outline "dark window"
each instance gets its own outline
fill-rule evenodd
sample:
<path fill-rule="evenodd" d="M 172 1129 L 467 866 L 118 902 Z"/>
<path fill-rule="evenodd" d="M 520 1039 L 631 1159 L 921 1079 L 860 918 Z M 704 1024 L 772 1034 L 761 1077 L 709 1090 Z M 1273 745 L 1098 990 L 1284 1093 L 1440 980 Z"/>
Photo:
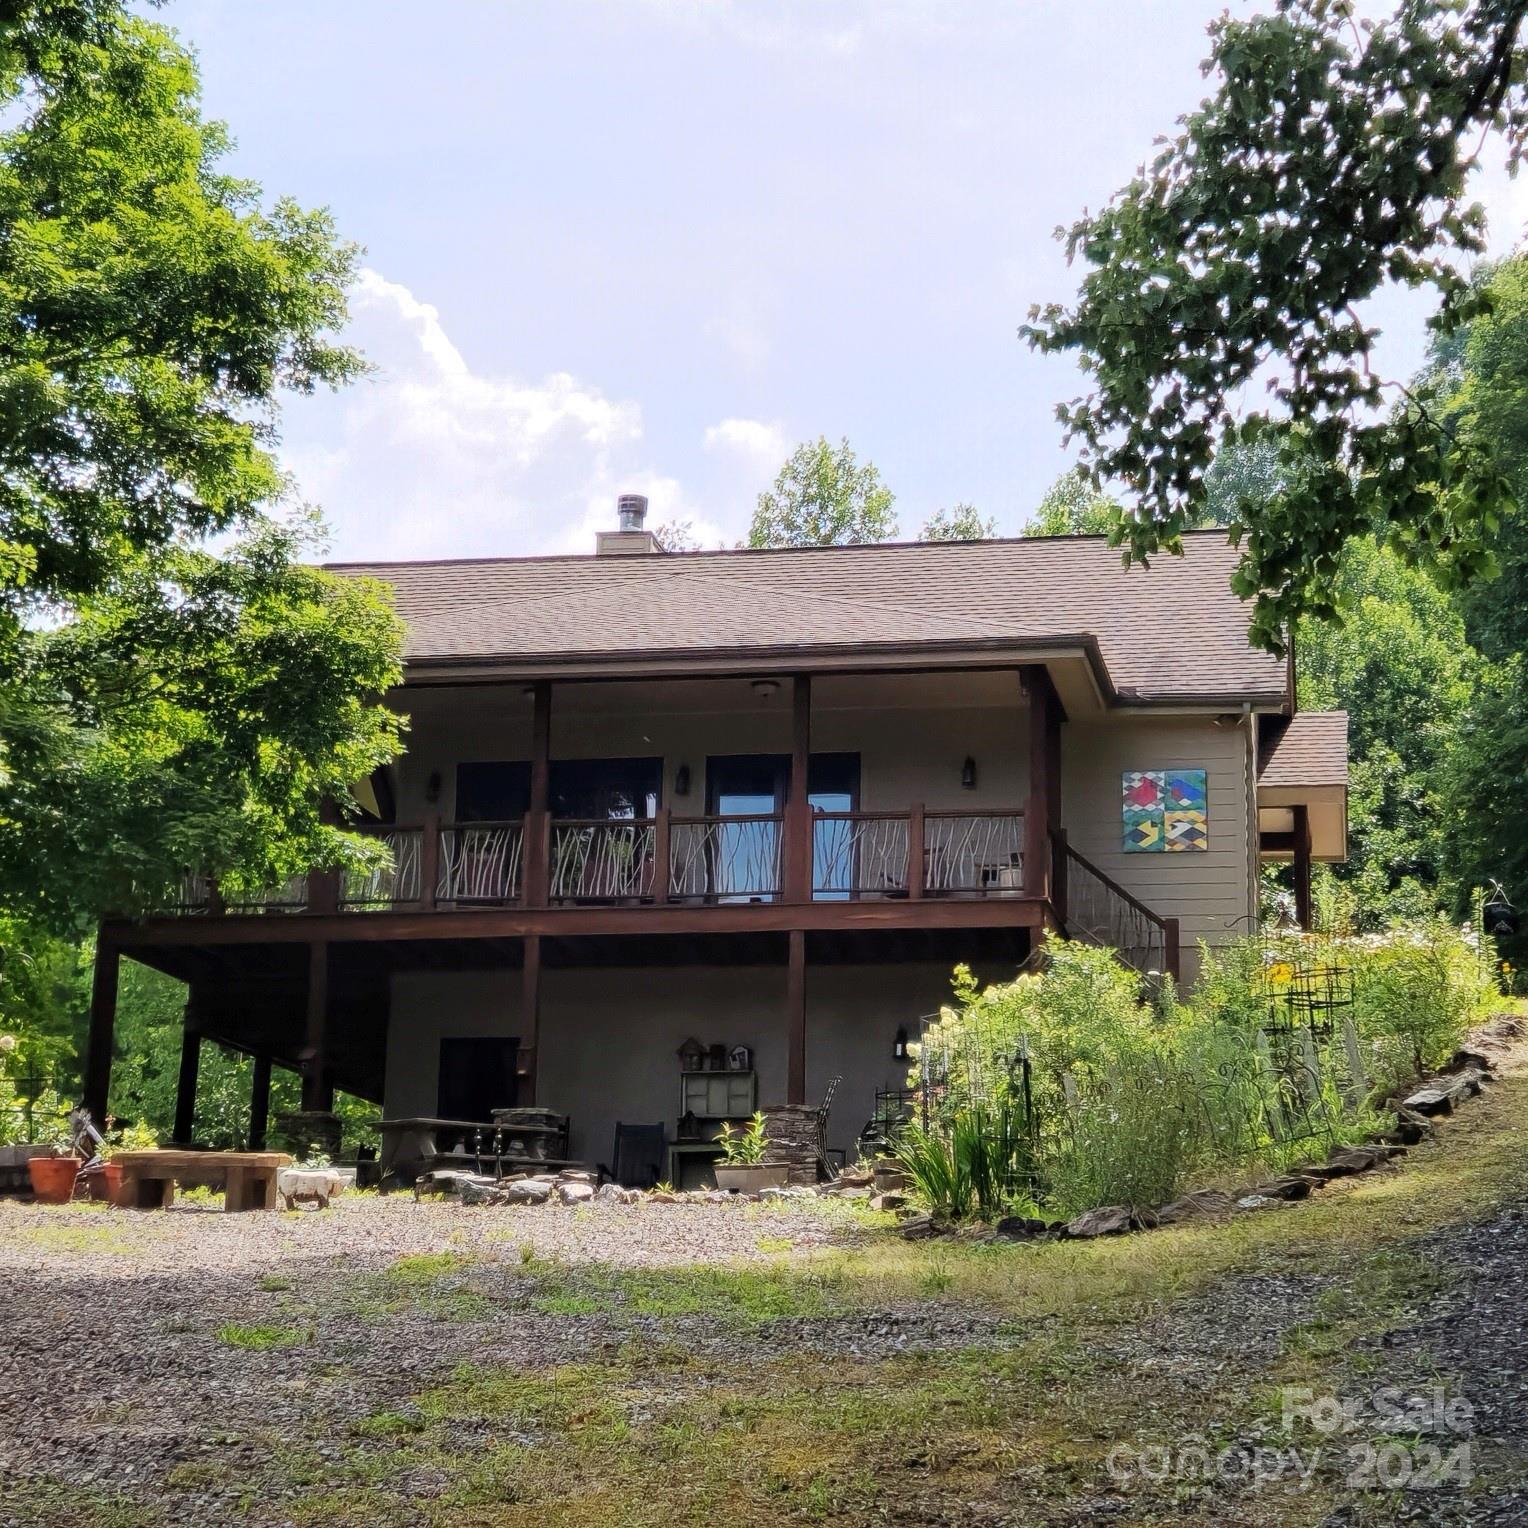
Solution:
<path fill-rule="evenodd" d="M 488 1123 L 493 1109 L 513 1107 L 517 1100 L 517 1076 L 518 1040 L 514 1038 L 443 1038 L 440 1043 L 438 1099 L 439 1115 L 443 1119 Z"/>
<path fill-rule="evenodd" d="M 657 757 L 552 761 L 550 772 L 550 805 L 553 817 L 594 820 L 651 818 L 658 810 L 661 788 L 662 760 Z"/>
<path fill-rule="evenodd" d="M 790 761 L 788 754 L 713 756 L 707 762 L 708 811 L 712 815 L 767 815 L 781 812 L 789 793 Z M 809 801 L 820 812 L 856 811 L 859 794 L 860 756 L 856 753 L 823 753 L 810 755 L 808 770 Z"/>
<path fill-rule="evenodd" d="M 457 766 L 455 817 L 460 822 L 519 820 L 529 809 L 530 766 L 528 761 L 463 762 Z"/>
<path fill-rule="evenodd" d="M 554 817 L 582 819 L 624 819 L 654 816 L 659 803 L 662 767 L 660 758 L 550 761 L 549 805 Z M 530 765 L 528 761 L 465 762 L 457 766 L 456 793 L 456 820 L 463 822 L 518 820 L 528 811 L 530 802 Z"/>

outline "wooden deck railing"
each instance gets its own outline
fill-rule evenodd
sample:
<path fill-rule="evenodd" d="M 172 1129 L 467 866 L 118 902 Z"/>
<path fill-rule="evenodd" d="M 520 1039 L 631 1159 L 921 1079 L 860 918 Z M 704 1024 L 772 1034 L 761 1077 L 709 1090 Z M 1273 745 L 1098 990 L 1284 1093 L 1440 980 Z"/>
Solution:
<path fill-rule="evenodd" d="M 175 900 L 159 910 L 167 915 L 256 914 L 523 907 L 660 906 L 780 901 L 786 891 L 787 821 L 784 815 L 675 817 L 661 808 L 652 819 L 520 819 L 486 822 L 385 825 L 365 830 L 380 841 L 388 859 L 373 870 L 293 877 L 281 886 L 255 895 L 223 895 L 209 876 L 186 875 Z M 903 812 L 816 812 L 812 818 L 812 901 L 1010 897 L 1044 901 L 1063 935 L 1111 948 L 1140 972 L 1180 975 L 1180 939 L 1177 919 L 1161 916 L 1070 846 L 1063 831 L 1050 833 L 1048 863 L 1033 867 L 1026 852 L 1026 817 L 1022 809 L 926 810 L 918 804 Z M 1043 872 L 1039 885 L 1026 880 L 1026 869 Z"/>
<path fill-rule="evenodd" d="M 521 897 L 525 831 L 524 819 L 441 824 L 439 831 L 434 903 L 457 907 L 513 905 Z"/>
<path fill-rule="evenodd" d="M 654 883 L 667 887 L 667 900 L 682 902 L 741 902 L 777 900 L 783 893 L 784 843 L 783 817 L 772 815 L 706 816 L 670 818 L 660 811 L 657 821 L 657 848 L 662 850 Z"/>
<path fill-rule="evenodd" d="M 647 899 L 653 895 L 655 867 L 655 823 L 651 820 L 592 819 L 584 820 L 553 819 L 551 826 L 548 893 L 552 904 L 594 905 Z"/>
<path fill-rule="evenodd" d="M 906 812 L 850 812 L 813 814 L 813 897 L 857 899 L 1024 895 L 1024 811 L 1015 807 L 928 811 L 917 804 Z M 909 865 L 921 866 L 921 874 L 909 874 Z"/>
<path fill-rule="evenodd" d="M 174 902 L 160 910 L 170 914 L 425 911 L 475 908 L 717 904 L 779 901 L 786 891 L 787 819 L 782 815 L 676 817 L 661 808 L 652 819 L 538 819 L 386 825 L 368 829 L 387 852 L 387 861 L 372 870 L 295 877 L 265 894 L 225 897 L 207 876 L 187 875 Z M 1064 832 L 1053 832 L 1043 885 L 1028 884 L 1025 815 L 1022 809 L 926 810 L 917 803 L 906 811 L 816 812 L 812 819 L 811 897 L 814 901 L 1025 897 L 1048 902 L 1065 935 L 1113 947 L 1140 971 L 1177 971 L 1176 920 L 1161 917 L 1068 845 Z"/>

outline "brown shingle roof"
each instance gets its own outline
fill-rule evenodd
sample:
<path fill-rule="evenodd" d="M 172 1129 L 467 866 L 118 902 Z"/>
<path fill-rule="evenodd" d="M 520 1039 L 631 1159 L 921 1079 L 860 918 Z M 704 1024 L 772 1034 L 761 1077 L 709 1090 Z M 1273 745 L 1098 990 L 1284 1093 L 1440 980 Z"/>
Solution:
<path fill-rule="evenodd" d="M 560 557 L 335 565 L 335 571 L 371 575 L 390 583 L 409 629 L 405 656 L 411 663 L 606 656 L 642 660 L 690 654 L 746 654 L 789 650 L 931 646 L 978 642 L 1028 644 L 1096 637 L 1112 685 L 1129 699 L 1216 697 L 1276 700 L 1285 695 L 1285 665 L 1247 644 L 1248 611 L 1228 586 L 1238 555 L 1219 532 L 1186 536 L 1184 557 L 1161 556 L 1149 568 L 1121 566 L 1121 553 L 1096 536 L 615 557 Z"/>
<path fill-rule="evenodd" d="M 1264 752 L 1257 781 L 1261 787 L 1348 786 L 1348 714 L 1344 711 L 1300 712 L 1290 719 Z"/>

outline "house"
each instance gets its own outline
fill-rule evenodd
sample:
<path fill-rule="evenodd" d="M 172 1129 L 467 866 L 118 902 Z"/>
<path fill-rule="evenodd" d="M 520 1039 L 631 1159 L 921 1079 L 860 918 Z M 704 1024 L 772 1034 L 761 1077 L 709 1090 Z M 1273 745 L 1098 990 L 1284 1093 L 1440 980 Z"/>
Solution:
<path fill-rule="evenodd" d="M 1292 859 L 1307 920 L 1309 863 L 1346 852 L 1346 717 L 1296 713 L 1289 663 L 1247 645 L 1247 611 L 1229 589 L 1236 554 L 1219 532 L 1187 535 L 1184 554 L 1125 570 L 1117 550 L 1091 537 L 667 554 L 643 526 L 645 501 L 629 497 L 594 555 L 377 564 L 337 569 L 387 580 L 408 627 L 405 680 L 390 702 L 409 715 L 408 753 L 361 791 L 392 868 L 368 876 L 317 874 L 239 906 L 193 875 L 177 908 L 102 926 L 86 1101 L 104 1108 L 119 958 L 142 960 L 190 984 L 180 1135 L 189 1134 L 199 1040 L 209 1038 L 256 1056 L 256 1119 L 272 1062 L 302 1071 L 305 1109 L 327 1110 L 336 1086 L 377 1102 L 387 1115 L 485 1119 L 490 1107 L 538 1102 L 570 1115 L 574 1157 L 607 1160 L 616 1121 L 677 1124 L 684 1044 L 741 1051 L 734 1103 L 814 1103 L 841 1076 L 829 1144 L 848 1149 L 881 1090 L 905 1081 L 899 1041 L 946 998 L 953 965 L 1004 978 L 1047 937 L 1108 943 L 1139 968 L 1194 980 L 1198 948 L 1253 926 L 1260 862 Z"/>

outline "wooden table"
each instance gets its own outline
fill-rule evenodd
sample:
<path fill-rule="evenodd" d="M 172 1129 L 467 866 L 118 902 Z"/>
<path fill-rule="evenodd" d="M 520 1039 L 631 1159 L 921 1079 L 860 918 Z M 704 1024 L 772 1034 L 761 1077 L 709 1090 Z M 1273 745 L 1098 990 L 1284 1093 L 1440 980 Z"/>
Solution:
<path fill-rule="evenodd" d="M 176 1186 L 204 1185 L 223 1189 L 226 1212 L 276 1208 L 276 1170 L 291 1164 L 291 1156 L 277 1152 L 231 1152 L 172 1150 L 119 1152 L 114 1159 L 122 1168 L 121 1203 L 128 1207 L 147 1209 L 172 1205 Z"/>

